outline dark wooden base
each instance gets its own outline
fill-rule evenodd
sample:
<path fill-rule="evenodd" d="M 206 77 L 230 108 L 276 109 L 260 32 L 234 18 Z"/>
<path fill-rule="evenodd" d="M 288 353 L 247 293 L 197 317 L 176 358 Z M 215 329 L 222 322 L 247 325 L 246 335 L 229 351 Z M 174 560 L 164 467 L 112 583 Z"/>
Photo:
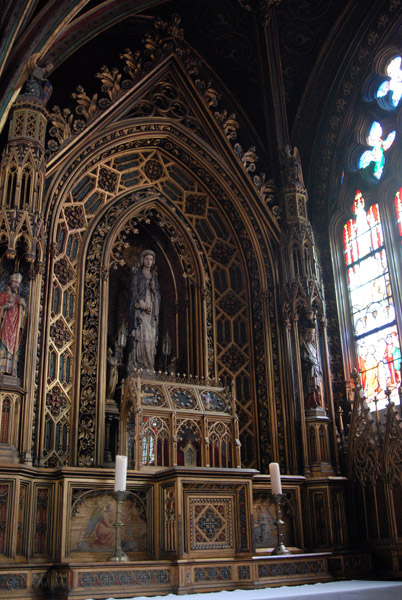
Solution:
<path fill-rule="evenodd" d="M 238 559 L 228 559 L 161 561 L 132 561 L 120 564 L 104 562 L 93 565 L 73 563 L 39 567 L 9 566 L 0 566 L 0 597 L 9 600 L 45 599 L 70 600 L 78 600 L 114 598 L 208 592 L 239 589 L 253 589 L 265 587 L 323 582 L 356 577 L 362 578 L 372 576 L 370 569 L 371 561 L 368 555 L 357 554 L 344 556 L 330 553 L 294 554 L 281 557 L 269 555 L 263 556 L 254 556 L 246 560 Z M 366 570 L 362 572 L 362 565 L 366 565 Z M 334 566 L 337 572 L 330 572 Z M 355 569 L 351 569 L 351 564 L 355 564 Z M 348 572 L 343 571 L 346 565 Z"/>

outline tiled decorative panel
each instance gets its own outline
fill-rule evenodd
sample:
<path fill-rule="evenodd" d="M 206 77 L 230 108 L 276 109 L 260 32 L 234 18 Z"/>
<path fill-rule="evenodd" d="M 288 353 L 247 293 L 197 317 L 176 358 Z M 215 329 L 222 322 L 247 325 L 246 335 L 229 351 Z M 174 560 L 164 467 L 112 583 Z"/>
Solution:
<path fill-rule="evenodd" d="M 233 497 L 214 497 L 209 498 L 189 498 L 190 545 L 190 551 L 234 549 L 233 518 Z"/>
<path fill-rule="evenodd" d="M 78 575 L 78 583 L 79 587 L 88 588 L 108 588 L 112 587 L 139 586 L 152 586 L 164 584 L 169 585 L 172 580 L 172 575 L 170 569 L 162 569 L 157 568 L 153 569 L 132 569 L 120 570 L 106 569 L 102 571 L 80 571 Z"/>

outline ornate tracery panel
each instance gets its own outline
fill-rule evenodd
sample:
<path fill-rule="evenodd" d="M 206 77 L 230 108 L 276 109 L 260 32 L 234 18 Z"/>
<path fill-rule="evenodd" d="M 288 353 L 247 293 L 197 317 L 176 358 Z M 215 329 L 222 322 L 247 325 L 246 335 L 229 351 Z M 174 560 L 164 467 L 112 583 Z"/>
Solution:
<path fill-rule="evenodd" d="M 177 419 L 177 438 L 178 442 L 177 449 L 177 464 L 182 465 L 202 466 L 201 448 L 202 426 L 200 420 L 196 419 L 183 419 Z"/>
<path fill-rule="evenodd" d="M 251 289 L 253 312 L 258 320 L 264 298 L 271 304 L 270 295 L 263 296 L 251 243 L 235 206 L 208 172 L 200 168 L 199 159 L 211 161 L 204 149 L 198 148 L 197 160 L 167 138 L 159 137 L 118 142 L 120 132 L 116 131 L 105 138 L 110 148 L 103 153 L 101 163 L 93 159 L 90 169 L 73 185 L 64 208 L 80 207 L 80 224 L 84 221 L 87 227 L 117 194 L 141 187 L 141 194 L 136 194 L 142 201 L 148 197 L 157 195 L 175 212 L 176 216 L 192 232 L 194 247 L 212 271 L 211 282 L 202 290 L 202 297 L 209 299 L 206 317 L 207 345 L 207 359 L 212 373 L 223 378 L 225 384 L 236 376 L 238 409 L 245 466 L 256 466 L 256 408 L 253 396 L 251 333 L 247 288 Z M 90 260 L 86 267 L 86 285 L 84 313 L 81 389 L 81 401 L 90 408 L 89 413 L 80 409 L 78 463 L 93 464 L 94 442 L 93 434 L 96 416 L 96 387 L 90 380 L 95 369 L 94 357 L 97 353 L 99 313 L 98 304 L 101 268 Z M 271 451 L 265 376 L 266 354 L 262 327 L 253 328 L 255 356 L 260 364 L 258 382 L 258 400 L 261 404 L 260 429 L 265 430 L 263 438 L 267 444 L 265 454 L 268 462 Z M 64 240 L 55 252 L 57 262 L 66 263 L 65 254 L 68 247 L 79 257 L 83 237 L 81 228 L 72 229 L 73 220 L 70 212 L 65 210 L 60 213 L 58 233 Z M 118 217 L 105 214 L 101 228 L 92 240 L 87 256 L 100 253 L 104 246 L 106 233 Z M 63 288 L 53 289 L 52 306 L 61 314 Z M 133 201 L 128 196 L 118 202 L 120 215 L 129 208 Z M 217 328 L 214 342 L 211 293 L 215 294 L 216 318 Z M 68 286 L 77 281 L 77 268 L 69 261 L 70 273 Z M 172 132 L 172 125 L 154 125 L 152 129 L 154 136 L 156 130 Z M 54 202 L 62 192 L 62 180 L 53 194 Z M 137 131 L 137 127 L 124 129 L 125 137 Z M 91 149 L 88 145 L 83 151 L 82 160 L 86 160 Z M 64 413 L 69 421 L 70 407 L 66 405 Z M 56 382 L 61 371 L 59 366 L 54 371 Z M 248 272 L 246 277 L 243 252 L 246 256 Z M 282 426 L 279 422 L 279 438 L 282 439 Z M 214 355 L 218 371 L 214 372 Z M 279 391 L 275 403 L 281 402 Z M 276 383 L 279 371 L 274 369 Z M 58 357 L 64 350 L 64 345 L 58 352 Z M 48 383 L 55 388 L 55 380 Z M 48 403 L 47 414 L 52 415 Z M 267 269 L 270 262 L 267 256 L 266 261 Z M 68 306 L 76 307 L 72 301 Z M 62 457 L 61 464 L 68 458 Z M 254 218 L 249 210 L 249 218 Z"/>
<path fill-rule="evenodd" d="M 215 319 L 219 309 L 219 323 L 223 323 L 224 327 L 219 327 L 216 338 L 217 350 L 217 374 L 215 370 L 212 331 L 213 316 L 210 307 L 207 311 L 208 362 L 210 375 L 216 374 L 225 378 L 225 383 L 238 376 L 240 396 L 243 402 L 239 402 L 239 412 L 244 412 L 241 422 L 247 424 L 243 431 L 252 431 L 254 419 L 251 395 L 250 364 L 249 316 L 247 312 L 247 281 L 236 241 L 211 197 L 202 187 L 181 168 L 161 152 L 152 151 L 152 158 L 141 162 L 145 153 L 127 154 L 117 159 L 118 168 L 125 168 L 121 180 L 126 180 L 125 175 L 130 172 L 130 181 L 144 181 L 143 173 L 152 178 L 154 189 L 162 192 L 164 202 L 174 210 L 187 225 L 193 225 L 195 230 L 194 243 L 203 250 L 213 272 L 216 270 L 225 271 L 225 287 L 234 289 L 230 295 L 217 287 L 214 298 L 219 298 L 219 302 L 212 302 L 216 306 Z M 97 301 L 92 295 L 85 300 L 90 304 Z M 206 291 L 206 296 L 210 298 L 206 306 L 212 306 L 210 292 Z M 165 226 L 162 217 L 157 217 L 159 226 Z M 97 252 L 100 242 L 94 242 L 93 249 Z M 143 164 L 142 171 L 138 174 L 137 164 Z M 87 355 L 84 348 L 82 357 L 86 359 Z M 87 328 L 83 330 L 85 339 Z M 179 213 L 178 208 L 182 210 L 184 214 Z M 93 364 L 93 357 L 88 360 Z M 153 169 L 149 169 L 150 161 Z M 172 230 L 171 235 L 177 235 Z M 93 254 L 90 261 L 92 266 Z"/>
<path fill-rule="evenodd" d="M 168 419 L 155 416 L 143 416 L 142 431 L 143 435 L 142 442 L 142 464 L 146 466 L 167 466 L 170 464 L 169 443 L 171 436 L 171 428 Z"/>

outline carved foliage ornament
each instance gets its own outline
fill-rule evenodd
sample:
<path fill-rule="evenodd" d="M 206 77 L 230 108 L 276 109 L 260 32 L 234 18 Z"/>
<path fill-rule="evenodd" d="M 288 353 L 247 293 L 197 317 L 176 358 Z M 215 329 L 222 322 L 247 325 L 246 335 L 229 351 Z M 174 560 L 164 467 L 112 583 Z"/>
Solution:
<path fill-rule="evenodd" d="M 52 125 L 49 130 L 50 139 L 48 146 L 50 152 L 55 152 L 66 142 L 79 133 L 94 119 L 131 88 L 160 62 L 170 54 L 174 53 L 197 88 L 203 101 L 210 110 L 217 107 L 221 94 L 213 88 L 211 82 L 206 83 L 200 77 L 199 73 L 202 68 L 199 58 L 193 54 L 190 47 L 185 43 L 179 17 L 175 14 L 169 23 L 155 18 L 154 25 L 155 32 L 146 34 L 142 41 L 141 49 L 134 52 L 127 48 L 119 57 L 126 62 L 122 72 L 116 68 L 110 69 L 104 65 L 96 75 L 101 82 L 101 92 L 88 96 L 83 87 L 79 86 L 72 95 L 77 104 L 74 112 L 69 108 L 62 109 L 55 105 L 49 114 Z M 129 117 L 160 116 L 178 120 L 200 137 L 205 137 L 199 117 L 192 111 L 191 104 L 180 91 L 179 87 L 171 76 L 167 75 L 150 89 L 144 97 L 134 102 Z M 226 138 L 232 143 L 237 139 L 240 126 L 239 120 L 233 111 L 224 108 L 213 113 Z M 253 140 L 246 140 L 246 151 L 238 141 L 234 146 L 234 150 L 247 173 L 255 173 L 258 157 Z M 266 174 L 253 175 L 253 182 L 265 205 L 267 196 L 265 185 Z M 108 192 L 113 185 L 114 176 L 109 174 L 104 180 Z M 243 137 L 248 134 L 244 126 L 242 132 Z M 278 0 L 271 0 L 268 4 L 278 3 Z M 225 97 L 225 102 L 230 104 L 230 100 Z"/>
<path fill-rule="evenodd" d="M 374 423 L 363 396 L 360 398 L 355 398 L 351 424 L 348 468 L 351 479 L 357 481 L 363 486 L 369 485 L 374 486 L 380 478 L 381 474 L 380 445 L 378 436 L 374 429 Z"/>
<path fill-rule="evenodd" d="M 49 150 L 54 151 L 67 140 L 84 129 L 89 122 L 106 109 L 146 74 L 154 68 L 159 61 L 172 52 L 177 52 L 184 61 L 190 50 L 178 47 L 179 42 L 183 39 L 183 33 L 179 26 L 180 19 L 176 14 L 170 23 L 164 22 L 160 19 L 156 19 L 154 23 L 154 33 L 146 33 L 141 43 L 141 49 L 134 52 L 130 49 L 126 49 L 119 57 L 125 62 L 123 73 L 116 68 L 110 69 L 105 64 L 95 76 L 101 81 L 101 97 L 97 92 L 89 97 L 81 84 L 72 95 L 77 104 L 75 111 L 79 118 L 68 108 L 61 109 L 55 105 L 50 113 L 50 120 L 53 126 L 48 132 L 52 138 L 49 143 Z"/>
<path fill-rule="evenodd" d="M 384 470 L 388 475 L 390 485 L 393 486 L 402 484 L 402 426 L 401 419 L 393 403 L 390 403 L 387 412 L 387 418 L 384 436 L 385 440 L 384 447 Z"/>

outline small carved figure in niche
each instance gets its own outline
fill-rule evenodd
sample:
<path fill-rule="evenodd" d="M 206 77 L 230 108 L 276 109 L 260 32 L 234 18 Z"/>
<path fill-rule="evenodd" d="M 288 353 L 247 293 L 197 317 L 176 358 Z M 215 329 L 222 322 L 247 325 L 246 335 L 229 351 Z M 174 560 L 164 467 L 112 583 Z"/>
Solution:
<path fill-rule="evenodd" d="M 282 150 L 283 162 L 283 169 L 285 177 L 286 183 L 291 184 L 300 183 L 304 188 L 304 183 L 301 164 L 300 156 L 297 147 L 292 148 L 290 145 L 286 145 Z"/>
<path fill-rule="evenodd" d="M 30 60 L 28 64 L 29 76 L 26 82 L 24 90 L 22 94 L 23 97 L 34 98 L 40 101 L 41 104 L 46 105 L 52 92 L 52 87 L 47 77 L 55 66 L 48 60 L 43 66 L 39 66 L 36 61 L 38 59 L 34 58 Z"/>
<path fill-rule="evenodd" d="M 107 374 L 108 372 L 107 381 L 107 399 L 112 399 L 114 396 L 118 381 L 118 370 L 119 360 L 117 356 L 113 356 L 113 350 L 109 346 L 108 351 L 108 355 L 107 359 L 108 367 Z"/>
<path fill-rule="evenodd" d="M 306 409 L 314 409 L 322 406 L 321 401 L 321 394 L 322 372 L 318 357 L 317 349 L 315 343 L 315 329 L 310 327 L 304 330 L 303 334 L 303 338 L 301 346 L 301 353 L 302 371 L 304 391 L 304 400 Z"/>
<path fill-rule="evenodd" d="M 167 372 L 172 373 L 176 373 L 177 371 L 177 367 L 178 359 L 177 357 L 172 355 L 169 360 L 167 368 Z"/>
<path fill-rule="evenodd" d="M 151 250 L 145 250 L 141 253 L 140 262 L 140 268 L 134 268 L 130 291 L 130 296 L 128 313 L 129 329 L 133 344 L 129 359 L 128 371 L 131 372 L 134 368 L 152 370 L 154 366 L 157 346 L 160 303 L 160 294 L 159 283 L 155 268 L 155 253 Z"/>
<path fill-rule="evenodd" d="M 25 324 L 26 316 L 26 301 L 18 294 L 23 276 L 19 273 L 15 273 L 9 277 L 9 284 L 6 290 L 0 293 L 0 372 L 17 377 L 17 366 L 21 334 Z"/>

